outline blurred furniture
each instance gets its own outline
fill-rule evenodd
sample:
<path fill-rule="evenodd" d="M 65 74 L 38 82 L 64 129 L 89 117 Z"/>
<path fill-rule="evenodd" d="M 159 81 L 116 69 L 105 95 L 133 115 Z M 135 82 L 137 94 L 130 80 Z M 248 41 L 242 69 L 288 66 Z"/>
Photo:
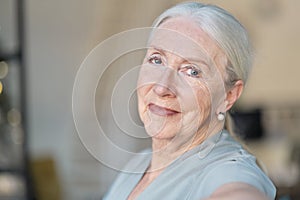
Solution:
<path fill-rule="evenodd" d="M 37 199 L 40 200 L 60 200 L 61 198 L 61 190 L 55 162 L 51 157 L 45 157 L 33 160 L 32 160 L 30 165 L 32 170 L 33 179 L 35 184 L 35 194 Z"/>
<path fill-rule="evenodd" d="M 254 109 L 256 110 L 244 111 L 235 111 L 231 113 L 232 118 L 234 126 L 234 131 L 238 136 L 244 140 L 257 140 L 263 137 L 264 131 L 263 125 L 262 122 L 262 113 L 260 109 Z"/>
<path fill-rule="evenodd" d="M 277 187 L 277 195 L 276 200 L 296 200 L 300 199 L 300 136 L 299 132 L 300 128 L 300 105 L 285 105 L 283 106 L 264 107 L 263 109 L 252 109 L 235 111 L 232 115 L 233 121 L 235 125 L 235 132 L 243 141 L 247 146 L 247 147 L 257 158 L 265 171 Z"/>

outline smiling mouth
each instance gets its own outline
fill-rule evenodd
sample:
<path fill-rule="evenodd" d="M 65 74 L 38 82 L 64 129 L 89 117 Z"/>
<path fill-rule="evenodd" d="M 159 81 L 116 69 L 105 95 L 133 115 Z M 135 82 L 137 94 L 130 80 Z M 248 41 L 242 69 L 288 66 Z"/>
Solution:
<path fill-rule="evenodd" d="M 163 107 L 161 107 L 152 103 L 151 102 L 148 106 L 149 110 L 153 113 L 160 116 L 169 116 L 174 115 L 179 113 L 179 112 L 174 110 Z"/>

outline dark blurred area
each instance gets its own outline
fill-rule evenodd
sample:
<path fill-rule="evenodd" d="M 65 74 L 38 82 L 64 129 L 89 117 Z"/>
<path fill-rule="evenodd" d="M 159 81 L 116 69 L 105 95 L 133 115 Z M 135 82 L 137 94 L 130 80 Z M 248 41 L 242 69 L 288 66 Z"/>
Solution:
<path fill-rule="evenodd" d="M 233 120 L 234 132 L 236 134 L 241 138 L 244 140 L 258 140 L 262 138 L 264 134 L 263 126 L 262 121 L 262 113 L 260 109 L 254 109 L 256 110 L 244 111 L 236 111 L 231 113 L 231 116 Z"/>
<path fill-rule="evenodd" d="M 50 1 L 30 0 L 0 0 L 0 200 L 59 200 L 78 199 L 83 200 L 100 199 L 116 176 L 117 171 L 96 160 L 83 145 L 77 134 L 72 113 L 72 91 L 76 74 L 83 60 L 95 46 L 112 35 L 129 29 L 150 26 L 153 20 L 165 9 L 182 1 L 178 0 L 153 1 L 139 0 L 129 0 L 121 3 L 117 0 L 54 0 Z M 237 1 L 233 0 L 205 0 L 201 2 L 217 4 L 235 15 L 249 30 L 254 43 L 256 61 L 248 84 L 237 107 L 231 113 L 236 133 L 256 156 L 264 169 L 278 188 L 277 200 L 300 200 L 300 88 L 298 84 L 300 70 L 299 66 L 300 36 L 299 18 L 300 1 L 258 0 Z M 106 105 L 110 105 L 107 99 L 117 79 L 117 69 L 106 70 L 105 84 L 98 88 L 96 105 L 99 118 L 111 132 L 117 133 L 120 131 L 113 120 L 107 117 Z M 133 148 L 140 149 L 144 146 L 124 141 L 120 141 Z M 115 153 L 104 149 L 112 160 L 118 157 Z M 95 146 L 105 146 L 101 141 L 90 139 Z"/>

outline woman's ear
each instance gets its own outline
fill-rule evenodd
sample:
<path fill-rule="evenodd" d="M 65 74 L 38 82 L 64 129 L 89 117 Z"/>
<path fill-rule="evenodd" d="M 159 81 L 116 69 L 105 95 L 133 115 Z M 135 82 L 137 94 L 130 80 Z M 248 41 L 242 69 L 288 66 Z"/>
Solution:
<path fill-rule="evenodd" d="M 226 106 L 226 111 L 228 111 L 239 98 L 240 97 L 244 87 L 244 84 L 242 80 L 238 80 L 234 85 L 234 86 L 227 91 L 226 96 L 227 105 Z"/>

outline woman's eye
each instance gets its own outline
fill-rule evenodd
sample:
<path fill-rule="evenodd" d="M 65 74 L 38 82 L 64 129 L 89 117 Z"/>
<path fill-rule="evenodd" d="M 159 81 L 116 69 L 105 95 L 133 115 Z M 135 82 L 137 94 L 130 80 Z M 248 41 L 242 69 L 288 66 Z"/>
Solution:
<path fill-rule="evenodd" d="M 148 62 L 156 65 L 161 65 L 162 63 L 162 59 L 160 55 L 158 54 L 154 54 L 150 56 L 148 60 Z"/>
<path fill-rule="evenodd" d="M 184 70 L 187 75 L 193 77 L 199 78 L 201 73 L 201 70 L 200 70 L 193 66 L 189 66 L 185 67 L 185 70 Z"/>

